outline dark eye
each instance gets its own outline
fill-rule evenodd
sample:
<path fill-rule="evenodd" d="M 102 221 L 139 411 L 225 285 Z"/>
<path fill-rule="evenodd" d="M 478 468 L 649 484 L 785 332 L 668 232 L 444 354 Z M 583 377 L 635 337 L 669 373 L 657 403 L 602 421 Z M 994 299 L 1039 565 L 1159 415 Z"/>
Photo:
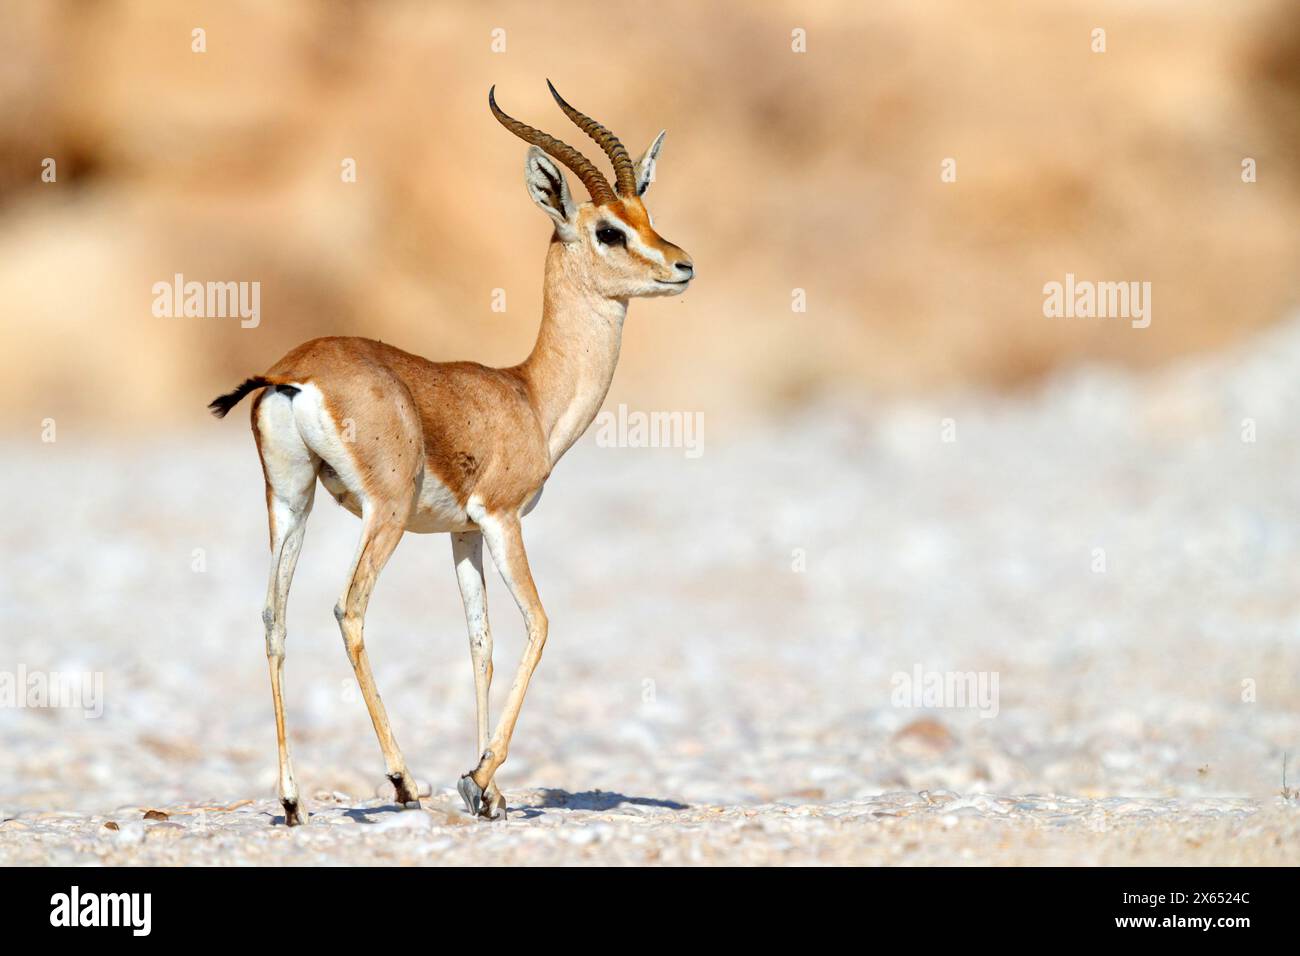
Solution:
<path fill-rule="evenodd" d="M 605 227 L 597 230 L 596 235 L 599 242 L 605 245 L 613 246 L 625 244 L 625 235 L 621 230 L 610 227 Z"/>

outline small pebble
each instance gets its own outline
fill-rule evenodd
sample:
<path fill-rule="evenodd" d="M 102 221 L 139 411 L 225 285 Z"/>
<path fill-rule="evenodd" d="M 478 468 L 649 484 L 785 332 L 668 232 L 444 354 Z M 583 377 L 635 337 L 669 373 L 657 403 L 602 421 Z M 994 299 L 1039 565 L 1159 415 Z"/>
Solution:
<path fill-rule="evenodd" d="M 368 832 L 377 833 L 399 830 L 428 830 L 434 827 L 434 819 L 430 814 L 421 810 L 406 810 L 396 813 L 388 814 L 386 818 L 368 827 Z"/>
<path fill-rule="evenodd" d="M 146 837 L 146 829 L 142 821 L 128 821 L 120 824 L 116 836 L 117 842 L 124 845 L 137 845 L 143 843 Z"/>

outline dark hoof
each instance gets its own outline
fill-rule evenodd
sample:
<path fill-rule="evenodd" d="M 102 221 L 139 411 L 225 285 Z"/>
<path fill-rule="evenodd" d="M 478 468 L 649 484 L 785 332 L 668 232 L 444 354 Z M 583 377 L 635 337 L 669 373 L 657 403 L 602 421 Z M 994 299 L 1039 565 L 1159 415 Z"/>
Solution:
<path fill-rule="evenodd" d="M 479 814 L 483 818 L 490 820 L 505 820 L 507 816 L 507 808 L 505 798 L 496 787 L 495 782 L 489 786 L 487 798 Z"/>
<path fill-rule="evenodd" d="M 285 824 L 290 827 L 304 825 L 307 823 L 308 815 L 304 808 L 302 808 L 297 800 L 281 800 L 285 813 Z"/>
<path fill-rule="evenodd" d="M 482 807 L 482 790 L 468 773 L 460 778 L 457 789 L 465 803 L 467 812 L 473 815 L 478 815 Z"/>
<path fill-rule="evenodd" d="M 395 802 L 404 807 L 420 807 L 417 789 L 413 782 L 406 776 L 402 774 L 393 774 L 388 776 L 395 789 Z"/>

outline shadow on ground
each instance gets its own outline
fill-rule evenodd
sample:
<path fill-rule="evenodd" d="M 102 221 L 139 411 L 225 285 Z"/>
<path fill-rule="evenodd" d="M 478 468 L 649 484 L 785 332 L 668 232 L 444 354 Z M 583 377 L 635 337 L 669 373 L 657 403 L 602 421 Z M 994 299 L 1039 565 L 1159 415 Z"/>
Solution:
<path fill-rule="evenodd" d="M 359 823 L 378 823 L 377 819 L 372 819 L 372 815 L 383 814 L 391 814 L 401 812 L 408 808 L 395 804 L 387 804 L 375 807 L 344 809 L 343 815 Z M 281 816 L 277 818 L 277 822 L 281 822 L 285 819 Z"/>
<path fill-rule="evenodd" d="M 690 809 L 688 805 L 674 801 L 647 797 L 635 797 L 615 792 L 596 790 L 579 793 L 571 793 L 561 789 L 545 788 L 540 791 L 541 801 L 532 805 L 532 809 L 544 809 L 561 808 L 573 810 L 604 811 L 612 810 L 624 805 L 655 807 L 678 811 Z"/>

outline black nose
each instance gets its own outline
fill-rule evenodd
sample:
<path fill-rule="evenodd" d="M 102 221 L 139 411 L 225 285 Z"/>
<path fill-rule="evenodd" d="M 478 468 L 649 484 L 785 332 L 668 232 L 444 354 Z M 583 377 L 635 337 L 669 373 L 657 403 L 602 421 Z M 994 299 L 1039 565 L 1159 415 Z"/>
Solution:
<path fill-rule="evenodd" d="M 685 262 L 678 262 L 675 267 L 678 271 L 682 272 L 685 276 L 689 277 L 693 276 L 694 270 L 693 264 Z"/>

